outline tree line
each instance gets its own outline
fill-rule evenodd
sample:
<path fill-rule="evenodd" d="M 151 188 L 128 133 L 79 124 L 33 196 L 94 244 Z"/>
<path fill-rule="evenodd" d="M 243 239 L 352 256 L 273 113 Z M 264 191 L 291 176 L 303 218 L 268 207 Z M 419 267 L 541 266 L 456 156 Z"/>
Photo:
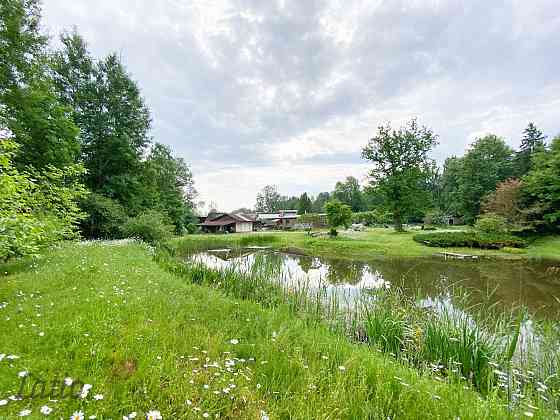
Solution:
<path fill-rule="evenodd" d="M 80 232 L 88 238 L 116 238 L 144 233 L 151 228 L 154 235 L 172 231 L 180 233 L 193 226 L 194 219 L 192 202 L 196 193 L 190 169 L 184 160 L 176 157 L 168 146 L 153 141 L 150 135 L 151 117 L 138 85 L 127 71 L 119 56 L 113 53 L 98 60 L 92 56 L 85 41 L 75 29 L 60 36 L 61 47 L 54 51 L 48 48 L 48 38 L 40 32 L 41 9 L 40 0 L 4 0 L 0 9 L 0 142 L 2 189 L 10 185 L 12 190 L 3 192 L 20 198 L 21 204 L 9 206 L 3 201 L 0 213 L 3 223 L 4 256 L 11 245 L 6 238 L 7 232 L 34 231 L 47 242 L 48 233 L 43 220 L 55 219 L 65 212 L 59 208 L 56 212 L 49 209 L 48 201 L 64 201 L 55 191 L 75 202 L 77 207 L 68 208 L 74 215 L 69 222 L 68 232 Z M 40 177 L 43 189 L 50 189 L 52 194 L 43 196 L 45 202 L 41 206 L 25 203 L 23 191 L 33 189 Z M 27 242 L 34 243 L 30 236 Z"/>
<path fill-rule="evenodd" d="M 298 197 L 286 198 L 279 194 L 275 186 L 266 186 L 257 196 L 256 210 L 270 212 L 285 208 L 299 209 L 300 214 L 326 212 L 326 204 L 333 201 L 345 205 L 354 213 L 375 212 L 379 215 L 390 214 L 395 228 L 400 231 L 405 222 L 423 222 L 429 224 L 446 224 L 450 217 L 463 219 L 466 224 L 472 224 L 483 215 L 502 218 L 511 230 L 557 231 L 560 219 L 560 136 L 555 137 L 547 144 L 547 138 L 534 123 L 529 123 L 522 134 L 519 150 L 513 150 L 503 138 L 491 134 L 475 139 L 463 156 L 452 156 L 446 159 L 441 169 L 429 155 L 438 142 L 438 137 L 429 127 L 421 126 L 413 119 L 400 128 L 394 130 L 389 123 L 379 127 L 376 135 L 369 140 L 362 150 L 362 157 L 372 163 L 367 183 L 363 188 L 355 177 L 349 177 L 335 184 L 334 191 L 321 193 L 314 197 L 306 193 Z M 384 217 L 372 217 L 384 221 Z"/>

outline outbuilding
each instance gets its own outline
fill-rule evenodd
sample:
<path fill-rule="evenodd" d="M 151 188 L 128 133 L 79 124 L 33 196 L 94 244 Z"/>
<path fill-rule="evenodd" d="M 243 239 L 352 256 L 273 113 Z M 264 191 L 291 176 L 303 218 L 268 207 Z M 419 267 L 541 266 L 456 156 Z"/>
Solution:
<path fill-rule="evenodd" d="M 203 231 L 209 233 L 235 233 L 252 232 L 254 228 L 255 219 L 252 215 L 223 213 L 212 213 L 207 216 L 205 221 L 200 224 Z"/>

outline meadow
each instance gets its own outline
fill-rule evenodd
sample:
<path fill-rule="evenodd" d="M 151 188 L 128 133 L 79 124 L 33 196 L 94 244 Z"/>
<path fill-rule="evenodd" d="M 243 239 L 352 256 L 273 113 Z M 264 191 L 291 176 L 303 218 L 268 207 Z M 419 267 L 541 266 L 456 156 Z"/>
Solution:
<path fill-rule="evenodd" d="M 247 277 L 186 266 L 173 257 L 174 246 L 156 250 L 139 242 L 67 243 L 37 259 L 2 265 L 0 376 L 0 418 L 12 418 L 16 416 L 69 418 L 75 413 L 77 418 L 237 418 L 260 419 L 291 418 L 462 418 L 547 418 L 554 415 L 554 408 L 538 395 L 552 398 L 545 383 L 531 395 L 514 401 L 498 387 L 486 389 L 471 379 L 439 367 L 440 363 L 406 363 L 393 355 L 395 346 L 374 333 L 378 326 L 393 319 L 368 318 L 367 342 L 348 336 L 348 318 L 340 318 L 337 311 L 326 312 L 312 299 L 285 291 L 263 277 L 271 267 Z M 396 318 L 395 330 L 409 327 L 405 318 Z M 507 376 L 513 384 L 520 378 Z"/>

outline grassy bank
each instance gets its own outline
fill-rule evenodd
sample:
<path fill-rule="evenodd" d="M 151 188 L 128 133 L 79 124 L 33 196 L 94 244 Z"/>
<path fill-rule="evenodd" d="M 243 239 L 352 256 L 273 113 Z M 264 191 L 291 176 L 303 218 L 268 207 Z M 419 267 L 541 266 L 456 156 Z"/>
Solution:
<path fill-rule="evenodd" d="M 87 417 L 119 418 L 135 411 L 141 418 L 150 410 L 159 410 L 164 418 L 340 418 L 516 418 L 530 411 L 535 418 L 548 416 L 545 411 L 522 407 L 510 413 L 501 399 L 490 395 L 485 399 L 461 383 L 447 383 L 406 367 L 364 345 L 354 344 L 323 326 L 295 316 L 287 304 L 269 304 L 273 309 L 245 300 L 238 300 L 210 287 L 189 284 L 187 277 L 172 275 L 155 262 L 146 246 L 135 244 L 116 245 L 96 244 L 87 246 L 73 244 L 51 252 L 38 261 L 2 267 L 0 298 L 1 330 L 0 393 L 0 418 L 12 418 L 23 410 L 31 410 L 31 418 L 42 418 L 40 408 L 47 405 L 55 418 L 69 418 L 74 411 L 84 411 Z M 29 397 L 32 382 L 38 379 L 45 381 L 48 394 L 54 384 L 58 393 L 64 388 L 64 395 Z M 62 386 L 64 378 L 73 378 L 75 392 L 83 391 L 83 384 L 91 384 L 90 392 L 82 392 L 83 398 L 70 398 L 70 388 Z M 13 400 L 25 378 L 23 400 Z"/>
<path fill-rule="evenodd" d="M 416 242 L 412 238 L 419 231 L 413 231 L 398 233 L 391 229 L 376 228 L 363 232 L 342 232 L 338 238 L 333 239 L 326 237 L 312 237 L 302 232 L 270 232 L 257 234 L 207 235 L 192 235 L 175 240 L 175 244 L 183 243 L 188 247 L 206 244 L 213 244 L 220 246 L 229 243 L 234 244 L 244 240 L 252 235 L 267 238 L 261 242 L 279 248 L 283 248 L 312 255 L 333 256 L 344 258 L 364 259 L 378 256 L 401 257 L 412 257 L 431 256 L 438 252 L 444 251 L 510 259 L 533 258 L 560 259 L 560 237 L 556 236 L 544 237 L 531 242 L 526 249 L 485 250 L 473 248 L 431 248 Z"/>

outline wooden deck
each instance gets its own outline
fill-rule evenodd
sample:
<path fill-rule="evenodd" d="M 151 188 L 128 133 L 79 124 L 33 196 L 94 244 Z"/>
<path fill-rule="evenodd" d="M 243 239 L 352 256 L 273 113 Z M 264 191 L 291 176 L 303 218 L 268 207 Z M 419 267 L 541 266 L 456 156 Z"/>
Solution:
<path fill-rule="evenodd" d="M 451 259 L 463 259 L 463 260 L 467 259 L 474 260 L 478 260 L 480 256 L 476 255 L 465 254 L 446 252 L 435 253 L 436 256 L 441 256 L 445 258 L 446 259 L 450 258 Z"/>

